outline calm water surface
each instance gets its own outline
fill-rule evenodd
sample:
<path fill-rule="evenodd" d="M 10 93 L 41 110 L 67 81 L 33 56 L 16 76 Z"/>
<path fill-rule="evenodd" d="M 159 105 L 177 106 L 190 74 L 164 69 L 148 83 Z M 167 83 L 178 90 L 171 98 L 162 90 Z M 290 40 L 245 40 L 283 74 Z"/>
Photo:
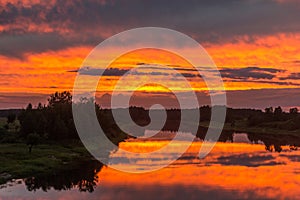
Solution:
<path fill-rule="evenodd" d="M 46 177 L 44 181 L 39 181 L 32 179 L 26 180 L 17 180 L 3 186 L 0 190 L 0 199 L 98 199 L 176 199 L 296 199 L 300 199 L 300 151 L 287 145 L 281 147 L 280 152 L 272 151 L 275 147 L 268 145 L 267 152 L 265 143 L 257 140 L 255 145 L 249 139 L 248 134 L 234 134 L 230 141 L 217 143 L 212 152 L 205 159 L 199 159 L 198 154 L 202 141 L 195 141 L 185 154 L 178 160 L 166 168 L 154 172 L 142 174 L 130 174 L 117 171 L 107 167 L 100 167 L 97 171 L 93 164 L 90 171 L 96 174 L 86 180 L 62 183 L 67 180 L 56 177 Z M 171 133 L 165 132 L 164 137 L 157 137 L 150 140 L 131 140 L 121 143 L 120 148 L 135 152 L 147 152 L 159 149 L 170 142 L 165 138 L 172 137 Z M 117 151 L 110 155 L 110 161 L 115 165 L 121 165 L 130 168 L 145 168 L 159 164 L 145 159 L 142 154 L 132 157 Z M 168 159 L 179 150 L 186 137 L 194 137 L 186 133 L 170 150 L 167 155 L 159 155 L 160 159 Z M 51 182 L 52 178 L 62 181 L 57 185 Z M 82 174 L 88 170 L 82 170 Z"/>

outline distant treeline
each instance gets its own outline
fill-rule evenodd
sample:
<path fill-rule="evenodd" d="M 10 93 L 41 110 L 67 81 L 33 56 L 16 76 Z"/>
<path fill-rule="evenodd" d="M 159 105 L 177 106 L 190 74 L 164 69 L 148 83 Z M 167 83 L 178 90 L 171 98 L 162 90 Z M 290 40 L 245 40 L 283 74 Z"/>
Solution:
<path fill-rule="evenodd" d="M 300 115 L 297 108 L 291 108 L 288 112 L 284 112 L 280 106 L 279 106 L 274 109 L 271 107 L 266 108 L 264 111 L 260 110 L 252 109 L 240 109 L 226 108 L 226 116 L 225 123 L 230 125 L 232 127 L 240 126 L 249 127 L 256 127 L 278 129 L 283 130 L 294 131 L 300 129 Z M 172 130 L 176 131 L 178 128 L 180 123 L 186 123 L 187 126 L 195 123 L 200 124 L 199 128 L 201 128 L 201 122 L 207 122 L 211 120 L 211 112 L 212 108 L 208 106 L 203 106 L 199 108 L 200 119 L 199 122 L 194 122 L 189 119 L 181 119 L 182 113 L 190 114 L 195 113 L 195 109 L 189 110 L 171 109 L 167 110 L 167 120 L 164 129 L 168 130 Z M 149 111 L 139 107 L 131 107 L 130 111 L 132 119 L 138 124 L 146 124 L 150 123 Z"/>
<path fill-rule="evenodd" d="M 40 103 L 35 107 L 29 103 L 26 109 L 18 110 L 10 110 L 0 111 L 1 114 L 5 113 L 8 118 L 8 123 L 12 123 L 17 118 L 20 123 L 19 133 L 22 138 L 26 138 L 31 134 L 35 134 L 44 139 L 58 141 L 72 139 L 79 139 L 73 120 L 72 109 L 72 97 L 71 92 L 57 92 L 49 96 L 47 105 L 43 105 Z M 231 125 L 231 127 L 240 126 L 242 121 L 243 126 L 254 127 L 264 127 L 291 131 L 300 129 L 300 115 L 297 108 L 291 108 L 289 112 L 284 112 L 280 106 L 275 108 L 269 107 L 264 110 L 246 109 L 239 109 L 227 108 L 226 123 Z M 183 110 L 177 109 L 167 109 L 167 120 L 162 130 L 169 130 L 174 131 L 178 130 L 180 123 L 185 123 L 184 129 L 188 132 L 191 125 L 199 125 L 198 132 L 194 134 L 202 135 L 206 128 L 200 125 L 203 122 L 210 121 L 211 115 L 211 106 L 203 106 L 198 109 Z M 93 102 L 99 122 L 106 135 L 116 143 L 129 137 L 129 136 L 120 129 L 115 122 L 110 109 L 103 109 L 97 104 Z M 129 107 L 131 117 L 138 125 L 143 126 L 149 124 L 151 120 L 155 121 L 155 119 L 150 120 L 149 111 L 141 107 Z M 181 119 L 182 111 L 189 115 L 191 115 L 196 112 L 200 112 L 200 120 L 194 122 L 187 119 Z M 119 109 L 121 113 L 125 109 Z M 158 110 L 154 112 L 162 112 L 164 111 Z"/>
<path fill-rule="evenodd" d="M 296 107 L 294 108 L 290 108 L 289 112 L 284 112 L 280 106 L 279 106 L 274 109 L 271 107 L 265 109 L 265 112 L 260 112 L 254 113 L 248 116 L 247 117 L 247 125 L 250 126 L 255 126 L 268 128 L 272 128 L 285 130 L 292 131 L 299 130 L 300 128 L 300 116 Z"/>

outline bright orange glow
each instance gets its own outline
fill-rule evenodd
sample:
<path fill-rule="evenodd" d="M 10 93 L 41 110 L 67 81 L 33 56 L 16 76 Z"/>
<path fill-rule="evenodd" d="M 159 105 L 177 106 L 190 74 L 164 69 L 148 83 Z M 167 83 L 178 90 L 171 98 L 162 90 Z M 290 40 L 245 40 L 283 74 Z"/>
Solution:
<path fill-rule="evenodd" d="M 292 88 L 299 87 L 300 80 L 286 80 L 297 84 L 276 84 L 280 77 L 285 77 L 289 74 L 295 72 L 299 72 L 299 63 L 296 63 L 300 56 L 300 34 L 294 34 L 286 35 L 280 34 L 279 35 L 256 38 L 250 42 L 244 42 L 248 38 L 243 38 L 236 43 L 214 44 L 203 44 L 215 62 L 220 69 L 224 67 L 233 68 L 243 68 L 249 66 L 256 66 L 268 68 L 278 68 L 286 71 L 276 73 L 276 77 L 268 83 L 269 80 L 255 82 L 255 80 L 248 82 L 243 80 L 233 81 L 224 79 L 224 82 L 226 90 L 240 90 L 270 88 Z M 58 51 L 51 51 L 35 54 L 27 53 L 24 59 L 19 59 L 2 56 L 0 60 L 0 72 L 1 76 L 0 85 L 0 91 L 8 93 L 24 92 L 48 94 L 57 91 L 68 90 L 72 90 L 74 80 L 76 73 L 71 71 L 77 70 L 81 65 L 84 59 L 92 49 L 92 47 L 84 46 L 80 47 L 74 47 Z M 151 49 L 147 49 L 142 51 L 135 51 L 120 57 L 114 61 L 110 67 L 125 69 L 130 69 L 134 67 L 139 63 L 146 63 L 162 65 L 162 66 L 171 65 L 170 67 L 191 68 L 190 64 L 179 56 L 166 52 Z M 102 88 L 97 88 L 101 91 L 111 91 L 119 78 L 114 76 L 102 77 Z M 207 90 L 206 86 L 203 81 L 199 81 L 199 78 L 187 78 L 194 90 Z M 176 81 L 170 78 L 169 82 L 174 83 L 174 89 L 181 90 L 185 89 L 176 86 Z M 165 91 L 160 88 L 149 88 L 148 86 L 147 91 Z M 141 78 L 147 78 L 147 76 L 141 76 Z"/>
<path fill-rule="evenodd" d="M 235 43 L 213 44 L 204 44 L 208 52 L 212 57 L 218 67 L 238 68 L 242 68 L 250 66 L 256 66 L 268 68 L 275 68 L 285 70 L 285 71 L 277 73 L 274 81 L 279 81 L 278 77 L 284 77 L 293 72 L 299 72 L 299 63 L 295 62 L 300 59 L 300 34 L 280 34 L 268 36 L 252 38 L 251 40 L 248 38 L 242 38 Z M 282 84 L 282 85 L 266 83 L 245 82 L 241 80 L 237 82 L 226 82 L 225 85 L 227 90 L 259 89 L 264 88 L 298 88 L 298 85 L 292 85 Z M 293 80 L 294 83 L 300 83 L 300 80 Z"/>
<path fill-rule="evenodd" d="M 166 51 L 154 49 L 144 49 L 140 50 L 136 50 L 123 55 L 119 57 L 110 64 L 109 68 L 127 69 L 129 70 L 133 69 L 139 65 L 147 66 L 136 73 L 142 73 L 140 74 L 129 76 L 129 81 L 123 84 L 124 86 L 123 91 L 130 91 L 136 89 L 131 85 L 134 85 L 137 80 L 141 79 L 146 80 L 147 84 L 135 90 L 137 91 L 154 92 L 168 92 L 171 90 L 180 91 L 195 90 L 207 90 L 206 85 L 201 78 L 197 78 L 189 79 L 189 83 L 191 86 L 191 88 L 184 88 L 182 82 L 179 78 L 176 81 L 176 73 L 180 74 L 183 73 L 197 75 L 200 73 L 194 71 L 190 72 L 195 69 L 188 61 L 177 55 Z M 102 92 L 105 91 L 109 92 L 113 90 L 115 85 L 120 77 L 116 76 L 111 76 L 108 81 L 106 77 L 101 77 L 97 90 Z M 163 86 L 155 83 L 157 79 L 167 83 L 173 87 L 171 88 L 166 88 Z M 180 71 L 170 70 L 174 68 L 180 68 Z M 91 77 L 86 78 L 90 79 Z M 156 73 L 156 75 L 152 74 Z"/>
<path fill-rule="evenodd" d="M 14 92 L 12 93 L 20 92 L 41 93 L 48 94 L 56 91 L 71 90 L 76 73 L 67 72 L 69 71 L 78 69 L 83 61 L 85 55 L 87 55 L 91 49 L 87 47 L 80 47 L 76 48 L 68 49 L 56 52 L 48 52 L 32 55 L 33 54 L 28 54 L 25 60 L 22 60 L 4 57 L 0 57 L 0 66 L 7 66 L 0 68 L 0 75 L 5 78 L 0 79 L 0 92 Z"/>
<path fill-rule="evenodd" d="M 187 187 L 194 187 L 202 191 L 206 188 L 214 188 L 218 191 L 236 189 L 239 191 L 239 198 L 249 198 L 249 191 L 254 192 L 253 196 L 269 199 L 277 198 L 281 199 L 292 198 L 296 197 L 300 195 L 298 188 L 300 180 L 300 174 L 293 174 L 293 170 L 297 170 L 300 166 L 299 162 L 292 162 L 283 156 L 279 156 L 286 153 L 266 153 L 263 145 L 257 145 L 237 143 L 217 143 L 213 150 L 205 159 L 201 160 L 197 159 L 197 153 L 200 147 L 201 143 L 195 142 L 189 149 L 186 154 L 196 157 L 189 160 L 189 164 L 183 163 L 179 160 L 175 163 L 167 168 L 162 169 L 154 172 L 142 174 L 129 174 L 117 171 L 110 168 L 104 168 L 98 175 L 100 178 L 99 187 L 104 186 L 114 187 L 121 186 L 127 186 L 136 190 L 139 188 L 146 188 L 152 186 L 166 186 L 170 187 L 180 185 L 183 189 Z M 219 162 L 215 164 L 206 164 L 212 163 L 222 156 L 231 156 L 233 155 L 246 155 L 250 158 L 253 156 L 273 156 L 277 162 L 282 164 L 269 165 L 264 165 L 256 167 L 249 167 L 232 163 L 229 165 L 223 165 Z M 139 151 L 143 152 L 156 149 L 157 147 L 166 145 L 167 141 L 154 141 L 150 143 L 140 142 L 131 142 L 123 143 L 120 147 L 134 152 Z M 294 152 L 294 154 L 299 156 L 299 152 Z M 237 163 L 243 163 L 241 159 Z"/>

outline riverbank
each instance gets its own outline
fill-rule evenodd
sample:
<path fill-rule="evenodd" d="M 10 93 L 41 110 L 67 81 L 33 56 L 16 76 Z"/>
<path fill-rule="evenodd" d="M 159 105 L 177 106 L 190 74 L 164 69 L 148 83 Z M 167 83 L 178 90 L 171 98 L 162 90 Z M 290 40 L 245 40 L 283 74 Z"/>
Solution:
<path fill-rule="evenodd" d="M 0 159 L 1 163 L 0 168 L 0 184 L 6 183 L 9 180 L 14 179 L 25 178 L 35 176 L 42 176 L 48 174 L 53 174 L 53 172 L 66 170 L 75 166 L 80 162 L 95 160 L 84 147 L 78 142 L 68 142 L 64 143 L 52 143 L 40 144 L 33 147 L 32 153 L 28 153 L 28 146 L 24 143 L 0 143 Z M 276 145 L 284 145 L 288 144 L 296 146 L 300 145 L 300 130 L 291 131 L 266 127 L 260 127 L 256 126 L 252 127 L 247 126 L 244 121 L 236 121 L 235 124 L 225 123 L 223 131 L 224 131 L 224 136 L 227 137 L 226 132 L 238 132 L 251 133 L 251 138 L 255 141 L 259 140 L 269 145 L 271 144 Z M 206 128 L 209 126 L 209 122 L 201 122 L 200 127 Z M 125 139 L 126 138 L 112 138 L 116 144 Z"/>
<path fill-rule="evenodd" d="M 28 147 L 26 144 L 18 143 L 12 144 L 0 144 L 0 158 L 1 162 L 0 169 L 0 184 L 3 184 L 9 180 L 30 177 L 34 175 L 41 175 L 51 171 L 58 170 L 70 167 L 75 163 L 79 161 L 81 162 L 93 159 L 86 149 L 82 145 L 76 144 L 67 145 L 47 144 L 41 144 L 34 147 L 32 153 L 28 153 Z"/>

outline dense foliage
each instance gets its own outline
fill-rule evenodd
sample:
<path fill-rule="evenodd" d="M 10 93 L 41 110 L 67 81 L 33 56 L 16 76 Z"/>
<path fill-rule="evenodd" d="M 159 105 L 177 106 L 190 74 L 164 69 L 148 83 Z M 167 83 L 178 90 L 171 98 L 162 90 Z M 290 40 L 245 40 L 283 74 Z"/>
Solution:
<path fill-rule="evenodd" d="M 35 108 L 30 104 L 19 114 L 18 118 L 21 126 L 20 133 L 23 138 L 27 138 L 30 134 L 34 133 L 44 139 L 55 141 L 74 140 L 79 139 L 74 123 L 72 111 L 72 97 L 71 92 L 57 92 L 53 94 L 49 97 L 47 105 L 37 104 L 39 105 Z M 100 109 L 100 107 L 92 101 L 83 100 L 80 104 L 92 103 L 95 107 L 98 118 L 102 128 L 106 134 L 113 142 L 117 143 L 128 137 L 127 135 L 120 130 L 111 117 L 111 112 L 109 111 Z"/>
<path fill-rule="evenodd" d="M 47 106 L 42 106 L 40 103 L 35 110 L 31 104 L 28 105 L 26 109 L 22 111 L 19 117 L 21 128 L 20 132 L 23 137 L 27 137 L 30 133 L 35 133 L 45 138 L 53 140 L 64 139 L 76 139 L 78 138 L 73 121 L 72 114 L 72 95 L 68 92 L 63 92 L 61 93 L 57 92 L 49 97 Z"/>

